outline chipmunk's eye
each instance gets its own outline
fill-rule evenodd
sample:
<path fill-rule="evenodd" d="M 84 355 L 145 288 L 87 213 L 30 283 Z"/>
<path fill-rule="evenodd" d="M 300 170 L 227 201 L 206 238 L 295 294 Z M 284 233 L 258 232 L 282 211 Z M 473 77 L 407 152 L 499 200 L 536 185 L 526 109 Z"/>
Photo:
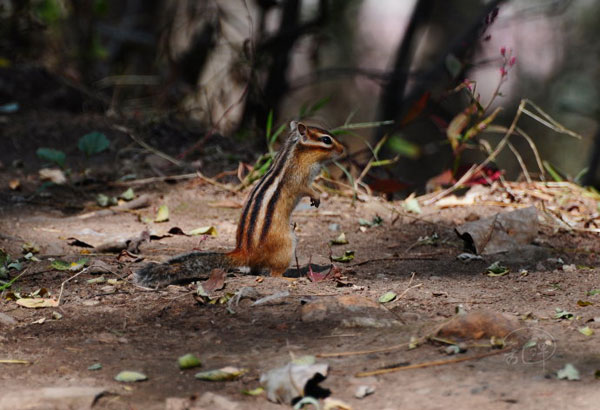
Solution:
<path fill-rule="evenodd" d="M 326 136 L 320 138 L 320 141 L 327 145 L 331 145 L 332 143 L 332 139 L 330 137 Z"/>

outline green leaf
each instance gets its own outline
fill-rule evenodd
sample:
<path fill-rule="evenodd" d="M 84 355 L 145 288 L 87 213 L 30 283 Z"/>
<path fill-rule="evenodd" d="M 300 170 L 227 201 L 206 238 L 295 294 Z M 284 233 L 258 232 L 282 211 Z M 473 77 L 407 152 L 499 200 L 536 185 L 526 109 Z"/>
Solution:
<path fill-rule="evenodd" d="M 594 334 L 594 330 L 589 327 L 590 326 L 584 326 L 586 327 L 582 327 L 578 328 L 578 331 L 582 334 L 586 336 L 591 336 Z"/>
<path fill-rule="evenodd" d="M 228 381 L 236 379 L 248 371 L 245 369 L 240 369 L 232 366 L 228 366 L 223 368 L 219 369 L 202 372 L 197 373 L 194 377 L 201 380 L 210 381 Z"/>
<path fill-rule="evenodd" d="M 126 201 L 130 201 L 134 199 L 135 198 L 135 194 L 132 188 L 131 187 L 119 195 L 119 198 L 121 198 L 125 200 Z"/>
<path fill-rule="evenodd" d="M 589 301 L 578 300 L 577 303 L 578 306 L 583 307 L 589 306 L 593 305 L 593 303 Z"/>
<path fill-rule="evenodd" d="M 155 222 L 165 222 L 169 220 L 169 210 L 167 206 L 168 205 L 161 205 L 158 210 L 157 215 L 154 221 Z"/>
<path fill-rule="evenodd" d="M 543 159 L 542 163 L 545 169 L 551 176 L 556 182 L 561 182 L 564 180 L 560 174 L 548 161 L 544 160 Z"/>
<path fill-rule="evenodd" d="M 88 279 L 86 283 L 89 284 L 99 284 L 104 283 L 106 282 L 106 278 L 104 276 L 100 276 L 100 277 L 89 279 Z"/>
<path fill-rule="evenodd" d="M 35 14 L 44 24 L 48 24 L 50 25 L 57 22 L 61 18 L 63 14 L 63 9 L 60 4 L 58 0 L 41 0 L 43 1 L 36 2 L 33 10 Z"/>
<path fill-rule="evenodd" d="M 342 126 L 336 128 L 331 131 L 337 134 L 341 131 L 356 129 L 365 129 L 378 127 L 384 125 L 390 125 L 395 122 L 392 120 L 386 120 L 382 121 L 369 122 L 353 123 L 346 123 Z"/>
<path fill-rule="evenodd" d="M 312 105 L 307 108 L 306 109 L 306 105 L 303 105 L 300 110 L 299 114 L 299 118 L 304 118 L 310 116 L 314 114 L 320 110 L 326 105 L 330 102 L 330 97 L 325 97 L 318 100 Z"/>
<path fill-rule="evenodd" d="M 593 289 L 587 292 L 588 297 L 589 296 L 592 296 L 600 294 L 600 289 Z"/>
<path fill-rule="evenodd" d="M 266 134 L 267 140 L 270 144 L 270 139 L 273 122 L 273 110 L 271 109 L 268 114 L 266 126 Z"/>
<path fill-rule="evenodd" d="M 373 227 L 382 225 L 383 221 L 383 219 L 378 215 L 377 215 L 371 220 L 373 221 L 369 221 L 363 218 L 359 218 L 358 221 L 359 225 L 362 226 L 369 227 Z"/>
<path fill-rule="evenodd" d="M 80 137 L 78 144 L 78 149 L 88 156 L 92 155 L 97 154 L 105 150 L 110 146 L 110 142 L 104 134 L 100 132 L 95 131 Z"/>
<path fill-rule="evenodd" d="M 494 277 L 503 276 L 509 273 L 511 271 L 506 267 L 502 265 L 501 265 L 499 261 L 497 261 L 488 266 L 486 272 L 490 277 Z"/>
<path fill-rule="evenodd" d="M 394 135 L 389 139 L 388 144 L 389 148 L 395 152 L 403 156 L 413 159 L 415 159 L 419 157 L 421 153 L 420 147 L 405 139 L 398 135 Z"/>
<path fill-rule="evenodd" d="M 567 363 L 562 370 L 558 370 L 557 375 L 558 379 L 565 379 L 573 381 L 576 380 L 580 380 L 580 376 L 579 372 L 571 363 Z"/>
<path fill-rule="evenodd" d="M 560 308 L 555 308 L 556 313 L 555 314 L 554 318 L 557 319 L 573 319 L 574 315 L 571 313 Z"/>
<path fill-rule="evenodd" d="M 10 261 L 10 257 L 9 255 L 4 249 L 0 248 L 0 266 L 2 266 L 9 262 Z"/>
<path fill-rule="evenodd" d="M 71 271 L 75 272 L 81 270 L 85 265 L 88 261 L 88 259 L 84 258 L 75 262 L 71 262 L 71 263 L 60 260 L 56 260 L 52 261 L 51 266 L 53 268 L 60 271 Z"/>
<path fill-rule="evenodd" d="M 147 376 L 144 374 L 140 372 L 134 371 L 122 371 L 117 375 L 113 378 L 117 381 L 122 382 L 136 382 L 143 381 L 147 380 Z"/>
<path fill-rule="evenodd" d="M 64 169 L 65 165 L 66 154 L 62 151 L 49 148 L 37 148 L 36 155 L 42 160 L 51 162 L 57 165 Z"/>
<path fill-rule="evenodd" d="M 30 253 L 28 252 L 35 253 L 39 253 L 40 251 L 39 245 L 34 242 L 29 241 L 22 244 L 22 249 L 24 253 Z"/>
<path fill-rule="evenodd" d="M 99 206 L 103 207 L 107 207 L 109 204 L 109 197 L 101 193 L 96 196 L 96 201 Z"/>
<path fill-rule="evenodd" d="M 346 250 L 344 253 L 344 255 L 337 257 L 332 257 L 332 260 L 338 262 L 346 263 L 351 261 L 354 259 L 355 253 L 354 251 L 350 250 Z"/>
<path fill-rule="evenodd" d="M 463 66 L 459 59 L 454 55 L 450 53 L 446 57 L 445 61 L 445 65 L 452 78 L 457 78 L 461 71 Z"/>
<path fill-rule="evenodd" d="M 182 369 L 187 369 L 201 366 L 201 362 L 195 355 L 191 354 L 187 354 L 178 358 L 178 364 L 181 370 Z"/>
<path fill-rule="evenodd" d="M 100 363 L 95 363 L 91 365 L 87 368 L 87 369 L 91 371 L 94 371 L 102 369 L 102 364 Z"/>
<path fill-rule="evenodd" d="M 261 394 L 265 391 L 263 387 L 257 387 L 257 388 L 249 390 L 241 390 L 242 394 L 250 396 L 257 396 Z"/>
<path fill-rule="evenodd" d="M 269 144 L 272 145 L 273 145 L 281 133 L 285 130 L 286 126 L 286 124 L 285 123 L 280 125 L 270 138 L 269 140 Z"/>
<path fill-rule="evenodd" d="M 392 291 L 388 291 L 379 297 L 378 301 L 383 304 L 386 303 L 393 301 L 395 298 L 396 300 L 397 295 L 396 293 Z"/>

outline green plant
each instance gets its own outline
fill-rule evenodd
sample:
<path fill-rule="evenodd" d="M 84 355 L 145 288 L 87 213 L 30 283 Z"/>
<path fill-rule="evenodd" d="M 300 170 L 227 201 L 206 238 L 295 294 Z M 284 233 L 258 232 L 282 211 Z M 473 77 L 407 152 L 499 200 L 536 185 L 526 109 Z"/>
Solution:
<path fill-rule="evenodd" d="M 57 165 L 61 168 L 65 168 L 65 163 L 66 155 L 63 151 L 50 148 L 37 148 L 36 155 L 42 160 L 47 161 L 53 163 Z"/>
<path fill-rule="evenodd" d="M 78 146 L 79 150 L 83 152 L 88 157 L 92 155 L 97 154 L 104 151 L 110 146 L 110 142 L 104 134 L 98 131 L 94 131 L 85 135 L 80 138 L 78 142 Z"/>

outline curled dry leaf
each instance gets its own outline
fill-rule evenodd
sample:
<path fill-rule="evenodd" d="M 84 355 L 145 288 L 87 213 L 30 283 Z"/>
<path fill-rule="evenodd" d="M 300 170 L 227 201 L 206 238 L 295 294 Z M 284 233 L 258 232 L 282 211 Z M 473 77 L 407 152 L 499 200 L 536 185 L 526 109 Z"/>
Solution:
<path fill-rule="evenodd" d="M 260 377 L 260 382 L 266 389 L 268 399 L 273 402 L 290 404 L 297 398 L 307 396 L 318 397 L 320 392 L 322 393 L 326 391 L 318 387 L 318 384 L 327 377 L 328 369 L 328 364 L 324 363 L 316 363 L 314 356 L 306 356 L 294 361 L 292 361 L 283 366 L 269 371 Z M 316 391 L 308 391 L 312 386 Z"/>

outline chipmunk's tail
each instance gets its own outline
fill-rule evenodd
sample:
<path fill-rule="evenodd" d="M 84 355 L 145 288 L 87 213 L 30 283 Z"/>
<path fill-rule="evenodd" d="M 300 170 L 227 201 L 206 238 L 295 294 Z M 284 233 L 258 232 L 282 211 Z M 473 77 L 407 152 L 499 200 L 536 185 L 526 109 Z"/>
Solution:
<path fill-rule="evenodd" d="M 135 282 L 141 286 L 158 288 L 173 284 L 189 282 L 196 279 L 204 279 L 208 278 L 212 270 L 218 268 L 227 270 L 233 267 L 231 258 L 228 257 L 227 254 L 214 252 L 192 252 L 176 256 L 164 263 L 150 263 L 135 272 Z"/>

